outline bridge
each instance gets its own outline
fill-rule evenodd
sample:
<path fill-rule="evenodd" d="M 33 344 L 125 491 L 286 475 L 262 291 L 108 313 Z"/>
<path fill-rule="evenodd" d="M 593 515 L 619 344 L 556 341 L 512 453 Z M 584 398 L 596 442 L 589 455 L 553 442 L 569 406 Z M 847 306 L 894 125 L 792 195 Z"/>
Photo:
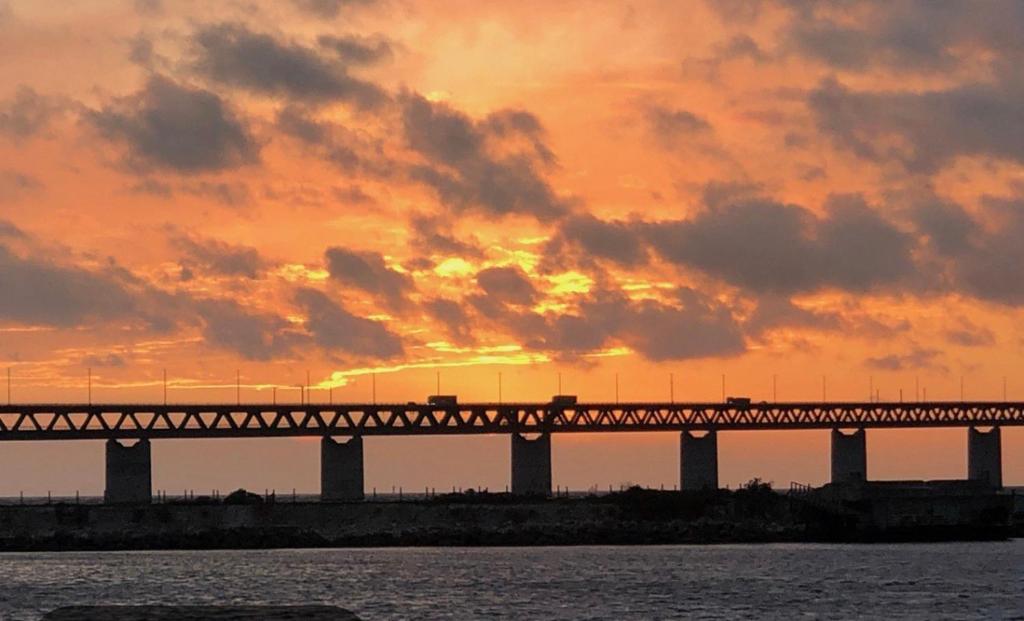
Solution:
<path fill-rule="evenodd" d="M 459 403 L 455 397 L 434 395 L 424 403 L 386 404 L 32 404 L 0 405 L 0 441 L 63 440 L 106 440 L 106 501 L 113 503 L 149 502 L 152 498 L 150 441 L 175 438 L 321 437 L 321 499 L 329 501 L 355 501 L 364 496 L 363 436 L 503 434 L 511 435 L 511 491 L 516 494 L 551 494 L 551 437 L 552 433 L 668 431 L 680 432 L 680 490 L 718 488 L 718 431 L 831 429 L 831 478 L 833 482 L 866 481 L 866 429 L 959 427 L 968 429 L 968 479 L 1002 487 L 1001 426 L 1024 426 L 1024 402 L 830 402 L 756 403 L 744 398 L 729 399 L 724 403 L 578 403 L 574 396 L 559 395 L 544 403 Z M 122 444 L 124 440 L 137 440 L 133 446 Z"/>

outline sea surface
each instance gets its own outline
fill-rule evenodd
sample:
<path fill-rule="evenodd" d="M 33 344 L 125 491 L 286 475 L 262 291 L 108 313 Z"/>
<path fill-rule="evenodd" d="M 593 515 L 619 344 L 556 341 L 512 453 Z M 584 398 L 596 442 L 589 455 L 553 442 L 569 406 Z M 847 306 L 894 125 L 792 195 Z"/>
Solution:
<path fill-rule="evenodd" d="M 322 550 L 23 553 L 0 554 L 0 619 L 35 619 L 57 606 L 115 604 L 234 605 L 331 604 L 350 610 L 366 621 L 401 619 L 794 619 L 798 618 L 977 619 L 1024 619 L 1024 539 L 1010 542 L 888 545 L 832 545 L 802 544 L 629 547 L 344 549 Z"/>

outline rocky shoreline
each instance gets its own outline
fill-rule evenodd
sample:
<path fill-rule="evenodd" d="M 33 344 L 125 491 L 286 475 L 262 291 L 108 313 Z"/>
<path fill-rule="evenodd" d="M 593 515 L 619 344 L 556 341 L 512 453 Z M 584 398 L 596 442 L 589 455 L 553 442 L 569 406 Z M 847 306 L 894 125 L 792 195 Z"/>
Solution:
<path fill-rule="evenodd" d="M 686 493 L 633 490 L 604 496 L 566 499 L 516 498 L 501 494 L 454 494 L 427 500 L 399 502 L 326 503 L 254 502 L 248 505 L 219 502 L 170 503 L 141 506 L 81 505 L 68 504 L 0 507 L 0 551 L 190 549 L 425 546 L 536 546 L 758 543 L 842 541 L 921 541 L 1006 539 L 1014 533 L 1007 519 L 958 524 L 918 524 L 902 527 L 877 528 L 860 520 L 855 512 L 827 510 L 815 503 L 772 492 L 767 486 L 754 486 L 739 490 Z"/>

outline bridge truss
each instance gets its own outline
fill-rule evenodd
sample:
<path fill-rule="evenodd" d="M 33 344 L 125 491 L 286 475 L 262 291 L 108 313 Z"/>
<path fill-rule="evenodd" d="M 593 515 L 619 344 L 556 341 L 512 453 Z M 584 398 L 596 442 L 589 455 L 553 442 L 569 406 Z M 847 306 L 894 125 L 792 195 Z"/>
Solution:
<path fill-rule="evenodd" d="M 555 404 L 551 403 L 381 404 L 235 405 L 213 404 L 162 405 L 144 404 L 24 404 L 0 406 L 0 441 L 29 440 L 70 440 L 128 438 L 221 438 L 326 436 L 452 435 L 529 433 L 821 429 L 844 428 L 910 428 L 1015 426 L 1024 425 L 1024 402 L 959 402 L 893 403 L 839 402 L 831 403 L 753 403 L 746 405 L 711 403 L 629 403 Z"/>

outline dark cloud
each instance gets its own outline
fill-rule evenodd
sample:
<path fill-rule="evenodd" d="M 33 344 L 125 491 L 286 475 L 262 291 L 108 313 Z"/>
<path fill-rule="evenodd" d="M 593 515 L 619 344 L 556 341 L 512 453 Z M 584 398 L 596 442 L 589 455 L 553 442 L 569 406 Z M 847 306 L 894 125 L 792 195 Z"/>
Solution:
<path fill-rule="evenodd" d="M 26 234 L 21 229 L 11 222 L 4 219 L 0 219 L 0 238 L 15 239 L 22 239 L 26 238 Z"/>
<path fill-rule="evenodd" d="M 246 183 L 221 181 L 219 182 L 205 181 L 183 183 L 179 187 L 182 192 L 191 195 L 209 199 L 230 207 L 243 207 L 251 204 L 252 196 Z"/>
<path fill-rule="evenodd" d="M 302 341 L 302 335 L 284 317 L 247 308 L 235 300 L 194 297 L 186 293 L 165 291 L 154 287 L 146 280 L 111 262 L 97 269 L 90 269 L 34 257 L 18 255 L 0 244 L 0 288 L 8 294 L 0 297 L 0 321 L 31 326 L 39 325 L 67 329 L 85 327 L 111 327 L 139 329 L 157 333 L 167 333 L 189 326 L 198 326 L 207 345 L 237 353 L 248 359 L 265 360 L 286 356 Z"/>
<path fill-rule="evenodd" d="M 568 243 L 577 246 L 586 257 L 610 260 L 627 267 L 639 266 L 647 261 L 647 250 L 635 224 L 618 221 L 604 221 L 587 214 L 572 215 L 562 222 L 557 235 L 549 245 L 547 255 L 555 254 L 562 244 Z"/>
<path fill-rule="evenodd" d="M 844 324 L 842 315 L 835 313 L 817 311 L 799 306 L 787 297 L 767 295 L 759 298 L 753 311 L 744 324 L 744 328 L 747 333 L 754 335 L 759 335 L 771 330 L 779 328 L 793 328 L 830 331 L 838 329 Z"/>
<path fill-rule="evenodd" d="M 352 286 L 372 294 L 379 296 L 393 308 L 400 308 L 406 304 L 406 295 L 415 289 L 412 278 L 408 275 L 390 268 L 385 264 L 383 256 L 377 253 L 369 252 L 350 251 L 339 247 L 331 247 L 326 250 L 325 257 L 329 274 L 332 279 L 345 285 Z"/>
<path fill-rule="evenodd" d="M 625 345 L 651 360 L 659 361 L 736 355 L 745 351 L 745 341 L 740 326 L 726 307 L 692 289 L 680 288 L 668 303 L 649 301 L 633 302 L 618 292 L 603 290 L 594 291 L 581 301 L 573 312 L 540 314 L 509 309 L 493 317 L 533 349 L 550 352 L 561 358 L 574 358 L 615 345 Z"/>
<path fill-rule="evenodd" d="M 522 270 L 514 267 L 494 267 L 481 270 L 476 275 L 477 284 L 491 300 L 505 304 L 522 305 L 532 304 L 537 299 L 537 292 L 529 278 Z"/>
<path fill-rule="evenodd" d="M 1019 34 L 1024 24 L 1024 6 L 1015 0 L 996 0 L 974 3 L 904 0 L 899 2 L 872 2 L 849 5 L 842 3 L 800 3 L 781 33 L 785 43 L 795 53 L 824 63 L 835 69 L 855 71 L 883 68 L 900 72 L 913 71 L 924 72 L 951 71 L 979 56 L 1016 57 L 1024 50 Z"/>
<path fill-rule="evenodd" d="M 133 37 L 129 42 L 129 60 L 140 67 L 151 68 L 158 58 L 152 39 L 145 35 L 140 33 Z"/>
<path fill-rule="evenodd" d="M 252 198 L 249 188 L 245 183 L 224 181 L 190 181 L 174 184 L 168 183 L 151 178 L 146 178 L 129 186 L 128 190 L 133 193 L 142 194 L 168 199 L 183 194 L 208 199 L 229 207 L 244 207 L 252 203 Z"/>
<path fill-rule="evenodd" d="M 177 84 L 161 76 L 152 76 L 141 91 L 132 96 L 124 98 L 98 111 L 89 111 L 85 117 L 106 137 L 126 145 L 128 163 L 138 169 L 158 168 L 183 173 L 195 173 L 226 169 L 257 162 L 259 158 L 259 146 L 250 134 L 248 129 L 220 97 L 210 91 Z"/>
<path fill-rule="evenodd" d="M 660 144 L 670 149 L 679 146 L 680 141 L 711 130 L 711 126 L 706 119 L 688 110 L 677 108 L 672 108 L 656 105 L 650 105 L 645 107 L 644 116 L 650 131 Z"/>
<path fill-rule="evenodd" d="M 336 187 L 332 189 L 332 194 L 335 200 L 346 204 L 355 205 L 372 205 L 376 203 L 376 199 L 361 187 L 357 185 L 348 185 Z"/>
<path fill-rule="evenodd" d="M 183 268 L 193 272 L 197 270 L 210 274 L 222 276 L 238 276 L 250 279 L 259 279 L 270 264 L 260 254 L 256 248 L 229 244 L 219 240 L 208 238 L 198 238 L 184 234 L 173 234 L 170 242 L 184 254 L 181 263 Z"/>
<path fill-rule="evenodd" d="M 351 7 L 365 6 L 373 4 L 376 0 L 292 0 L 292 4 L 300 9 L 318 17 L 327 18 L 336 18 L 345 9 Z"/>
<path fill-rule="evenodd" d="M 66 328 L 115 321 L 143 325 L 150 328 L 166 328 L 173 323 L 171 300 L 132 278 L 125 272 L 115 267 L 100 271 L 94 271 L 37 258 L 18 255 L 0 244 L 0 289 L 6 293 L 0 297 L 0 320 L 27 325 L 44 325 Z"/>
<path fill-rule="evenodd" d="M 315 343 L 327 351 L 379 358 L 392 358 L 403 354 L 403 346 L 400 337 L 388 330 L 384 324 L 353 315 L 322 293 L 312 289 L 301 289 L 295 293 L 295 301 L 307 317 L 306 326 Z"/>
<path fill-rule="evenodd" d="M 966 347 L 986 347 L 994 345 L 996 342 L 995 334 L 989 329 L 983 326 L 979 326 L 964 318 L 960 318 L 956 325 L 944 331 L 944 335 L 947 341 L 955 345 Z"/>
<path fill-rule="evenodd" d="M 316 119 L 310 109 L 291 105 L 283 108 L 277 113 L 277 126 L 283 133 L 296 139 L 314 151 L 318 157 L 347 173 L 364 173 L 373 176 L 385 178 L 390 175 L 392 165 L 383 152 L 383 148 L 379 140 L 372 138 L 363 132 L 351 130 L 339 124 Z"/>
<path fill-rule="evenodd" d="M 234 352 L 249 360 L 269 360 L 289 355 L 297 343 L 301 342 L 301 335 L 293 329 L 286 319 L 275 314 L 250 310 L 232 300 L 216 299 L 207 299 L 194 301 L 194 310 L 201 320 L 203 336 L 208 344 Z"/>
<path fill-rule="evenodd" d="M 934 201 L 924 202 L 914 205 L 911 216 L 918 229 L 934 247 L 937 252 L 943 255 L 954 256 L 966 250 L 971 242 L 971 237 L 978 231 L 978 225 L 970 215 L 961 207 L 954 203 L 936 198 Z"/>
<path fill-rule="evenodd" d="M 195 59 L 193 65 L 198 72 L 212 80 L 258 93 L 309 103 L 345 101 L 364 109 L 376 108 L 387 100 L 385 93 L 376 85 L 349 75 L 346 64 L 337 58 L 325 57 L 315 49 L 279 40 L 267 34 L 250 31 L 244 25 L 227 23 L 202 27 L 193 34 Z"/>
<path fill-rule="evenodd" d="M 449 230 L 449 225 L 442 218 L 426 216 L 414 216 L 410 222 L 414 236 L 412 243 L 417 251 L 428 256 L 435 255 L 444 255 L 455 256 L 463 258 L 483 257 L 483 252 L 478 246 L 476 237 L 469 234 L 457 236 Z"/>
<path fill-rule="evenodd" d="M 949 255 L 950 270 L 955 281 L 953 286 L 956 290 L 984 300 L 1015 306 L 1024 305 L 1024 281 L 1021 277 L 1021 269 L 1024 264 L 1024 246 L 1021 242 L 1024 237 L 1024 199 L 1003 199 L 989 198 L 984 201 L 983 215 L 988 221 L 985 225 L 977 224 L 966 245 Z"/>
<path fill-rule="evenodd" d="M 760 198 L 764 195 L 764 188 L 761 184 L 738 181 L 729 181 L 713 180 L 706 182 L 701 191 L 701 198 L 704 205 L 711 208 L 717 208 L 726 206 L 730 203 L 745 202 Z"/>
<path fill-rule="evenodd" d="M 456 210 L 477 209 L 493 215 L 529 214 L 545 221 L 567 212 L 567 202 L 558 196 L 540 172 L 552 163 L 552 155 L 543 142 L 539 122 L 528 113 L 503 111 L 477 122 L 446 104 L 431 102 L 418 95 L 408 94 L 402 98 L 403 131 L 408 145 L 425 159 L 425 163 L 413 166 L 410 171 L 412 178 L 432 188 L 447 206 Z"/>
<path fill-rule="evenodd" d="M 876 357 L 870 357 L 865 360 L 865 365 L 871 368 L 886 371 L 895 371 L 913 369 L 928 369 L 947 370 L 938 360 L 941 356 L 941 352 L 933 349 L 916 348 L 907 353 L 893 354 Z"/>
<path fill-rule="evenodd" d="M 127 187 L 128 191 L 137 194 L 141 194 L 165 198 L 171 198 L 174 194 L 174 189 L 170 184 L 151 178 L 145 178 Z"/>
<path fill-rule="evenodd" d="M 992 83 L 969 83 L 938 90 L 890 91 L 855 91 L 834 80 L 827 80 L 809 94 L 808 104 L 820 130 L 831 137 L 837 145 L 861 157 L 882 163 L 897 162 L 913 173 L 933 173 L 957 158 L 979 156 L 1024 163 L 1024 108 L 1019 104 L 1024 95 L 1024 81 L 1006 76 Z"/>
<path fill-rule="evenodd" d="M 662 222 L 644 225 L 645 232 L 656 250 L 668 261 L 698 270 L 753 292 L 786 294 L 830 288 L 862 292 L 905 283 L 916 275 L 913 259 L 914 238 L 890 223 L 856 196 L 830 197 L 822 219 L 801 207 L 762 200 L 737 203 L 718 208 L 708 208 L 688 220 Z"/>
<path fill-rule="evenodd" d="M 438 298 L 424 302 L 423 307 L 428 314 L 443 325 L 450 338 L 457 344 L 473 343 L 472 330 L 472 325 L 474 321 L 466 310 L 466 304 L 443 298 Z"/>
<path fill-rule="evenodd" d="M 368 65 L 378 63 L 390 59 L 393 54 L 392 48 L 389 42 L 380 38 L 369 38 L 353 36 L 339 36 L 323 35 L 318 38 L 319 45 L 332 51 L 341 61 L 353 65 Z"/>
<path fill-rule="evenodd" d="M 706 6 L 718 15 L 719 19 L 726 25 L 742 24 L 746 25 L 757 21 L 760 17 L 765 6 L 770 4 L 769 0 L 706 0 Z"/>
<path fill-rule="evenodd" d="M 16 140 L 24 140 L 35 136 L 45 131 L 49 126 L 52 120 L 63 111 L 64 105 L 59 99 L 42 95 L 28 86 L 22 85 L 16 91 L 12 98 L 0 103 L 0 134 Z"/>
<path fill-rule="evenodd" d="M 759 63 L 769 60 L 771 56 L 764 52 L 758 43 L 748 35 L 743 34 L 733 36 L 730 40 L 720 47 L 718 57 L 725 60 L 730 60 L 742 58 L 746 58 Z"/>
<path fill-rule="evenodd" d="M 682 288 L 676 292 L 677 305 L 663 305 L 648 301 L 640 303 L 633 311 L 625 330 L 623 341 L 647 358 L 656 361 L 731 356 L 744 353 L 746 346 L 742 331 L 729 309 L 692 289 Z"/>

